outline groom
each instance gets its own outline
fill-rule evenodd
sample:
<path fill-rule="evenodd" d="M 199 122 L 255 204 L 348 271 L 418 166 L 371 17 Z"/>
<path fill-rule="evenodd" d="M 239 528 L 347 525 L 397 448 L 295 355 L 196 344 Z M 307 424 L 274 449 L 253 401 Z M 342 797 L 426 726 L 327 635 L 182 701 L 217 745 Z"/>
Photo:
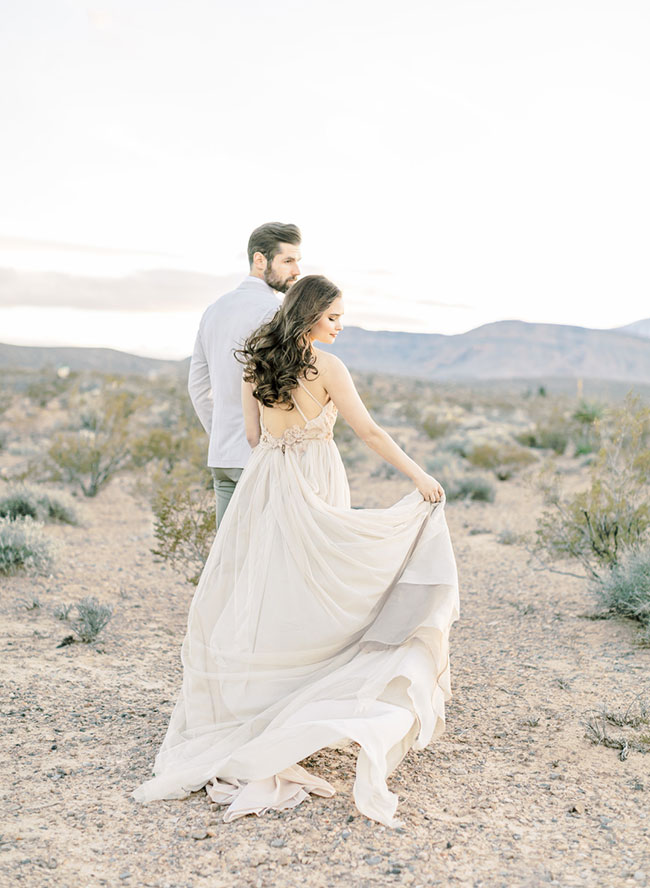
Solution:
<path fill-rule="evenodd" d="M 189 371 L 188 390 L 195 410 L 209 437 L 208 465 L 212 470 L 217 506 L 217 527 L 221 521 L 233 492 L 251 452 L 245 434 L 241 402 L 242 367 L 232 354 L 253 331 L 274 315 L 281 303 L 275 293 L 285 293 L 299 276 L 301 233 L 294 224 L 266 223 L 253 230 L 248 243 L 249 274 L 236 289 L 224 295 L 206 309 L 201 319 Z"/>

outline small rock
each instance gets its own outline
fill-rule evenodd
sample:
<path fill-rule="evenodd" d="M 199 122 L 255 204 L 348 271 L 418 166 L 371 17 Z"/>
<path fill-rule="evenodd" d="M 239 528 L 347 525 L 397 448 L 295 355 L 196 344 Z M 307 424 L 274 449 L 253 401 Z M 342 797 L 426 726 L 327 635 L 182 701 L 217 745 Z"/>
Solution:
<path fill-rule="evenodd" d="M 644 871 L 636 871 L 633 875 L 634 880 L 638 882 L 644 882 L 646 878 L 646 875 Z"/>
<path fill-rule="evenodd" d="M 585 810 L 584 804 L 581 802 L 577 802 L 572 805 L 568 808 L 569 813 L 576 815 L 580 815 L 584 814 Z"/>
<path fill-rule="evenodd" d="M 208 834 L 207 830 L 203 828 L 204 829 L 198 829 L 191 832 L 191 838 L 198 841 L 207 838 Z"/>
<path fill-rule="evenodd" d="M 284 839 L 278 838 L 277 838 L 270 841 L 270 845 L 271 847 L 282 848 L 286 844 Z"/>
<path fill-rule="evenodd" d="M 364 859 L 367 864 L 372 866 L 381 863 L 382 859 L 380 855 L 374 855 L 370 856 L 365 856 Z"/>

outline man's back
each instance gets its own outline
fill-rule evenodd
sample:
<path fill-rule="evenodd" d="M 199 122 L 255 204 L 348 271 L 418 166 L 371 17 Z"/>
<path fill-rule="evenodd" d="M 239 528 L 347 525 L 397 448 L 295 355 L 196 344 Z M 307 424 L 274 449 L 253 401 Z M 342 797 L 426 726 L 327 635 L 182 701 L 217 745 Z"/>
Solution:
<path fill-rule="evenodd" d="M 250 454 L 250 449 L 245 435 L 241 403 L 241 389 L 242 367 L 232 354 L 254 330 L 275 313 L 280 303 L 273 290 L 260 278 L 249 276 L 234 290 L 221 297 L 206 310 L 201 320 L 190 367 L 188 390 L 198 416 L 210 437 L 208 466 L 228 468 L 245 466 Z"/>

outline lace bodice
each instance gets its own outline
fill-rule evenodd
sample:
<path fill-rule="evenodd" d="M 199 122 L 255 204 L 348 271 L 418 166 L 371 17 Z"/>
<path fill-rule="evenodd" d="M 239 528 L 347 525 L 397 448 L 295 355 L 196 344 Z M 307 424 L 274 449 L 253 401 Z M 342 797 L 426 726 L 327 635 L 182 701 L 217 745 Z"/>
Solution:
<path fill-rule="evenodd" d="M 294 398 L 293 400 L 296 408 L 305 421 L 305 426 L 294 425 L 285 430 L 282 436 L 274 436 L 266 428 L 263 421 L 263 411 L 260 404 L 260 414 L 261 434 L 258 446 L 273 448 L 279 448 L 285 453 L 287 446 L 298 452 L 302 452 L 310 440 L 331 440 L 333 436 L 333 430 L 337 415 L 337 409 L 332 400 L 321 406 L 321 411 L 317 416 L 311 419 L 307 419 Z M 316 403 L 320 403 L 299 380 L 299 384 Z"/>

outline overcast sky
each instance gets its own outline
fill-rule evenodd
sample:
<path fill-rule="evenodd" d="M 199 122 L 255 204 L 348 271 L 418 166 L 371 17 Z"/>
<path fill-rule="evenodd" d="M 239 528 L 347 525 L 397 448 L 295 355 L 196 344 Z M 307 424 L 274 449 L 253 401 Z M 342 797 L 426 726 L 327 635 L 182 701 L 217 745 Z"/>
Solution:
<path fill-rule="evenodd" d="M 251 228 L 268 219 L 297 222 L 303 230 L 304 271 L 324 272 L 345 288 L 347 322 L 370 327 L 452 333 L 504 318 L 604 327 L 621 325 L 650 315 L 650 163 L 650 4 L 645 0 L 400 0 L 277 0 L 98 0 L 0 0 L 0 171 L 0 341 L 39 344 L 106 345 L 165 357 L 188 354 L 202 307 L 246 272 L 245 247 Z"/>

